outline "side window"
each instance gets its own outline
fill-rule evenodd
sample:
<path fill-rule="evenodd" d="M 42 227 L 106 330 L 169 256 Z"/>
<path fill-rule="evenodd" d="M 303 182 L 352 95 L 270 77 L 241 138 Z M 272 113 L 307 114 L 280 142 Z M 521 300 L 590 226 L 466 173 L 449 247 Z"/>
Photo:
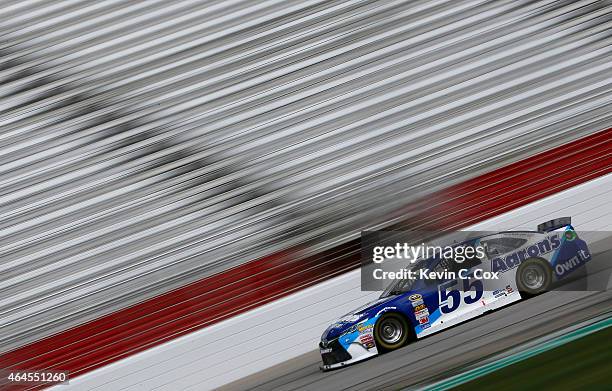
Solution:
<path fill-rule="evenodd" d="M 522 238 L 508 237 L 503 237 L 499 238 L 494 238 L 482 241 L 481 244 L 483 245 L 488 256 L 491 257 L 507 253 L 519 248 L 524 244 L 525 244 L 527 240 Z"/>
<path fill-rule="evenodd" d="M 458 263 L 459 268 L 464 268 L 469 269 L 480 264 L 482 260 L 479 258 L 475 248 L 472 246 L 465 246 L 463 249 L 461 259 L 456 254 L 456 259 Z"/>
<path fill-rule="evenodd" d="M 447 271 L 449 272 L 456 271 L 456 263 L 451 259 L 441 258 L 437 264 L 431 269 L 432 272 L 441 273 Z M 433 279 L 426 280 L 426 285 L 437 285 L 442 282 L 447 281 L 447 279 L 441 278 Z"/>

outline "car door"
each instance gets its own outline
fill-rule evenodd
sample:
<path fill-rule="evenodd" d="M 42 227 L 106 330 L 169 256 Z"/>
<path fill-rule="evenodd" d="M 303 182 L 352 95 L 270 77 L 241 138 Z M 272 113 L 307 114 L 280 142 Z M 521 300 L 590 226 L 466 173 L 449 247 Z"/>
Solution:
<path fill-rule="evenodd" d="M 483 300 L 488 310 L 495 309 L 521 298 L 517 288 L 513 273 L 499 273 L 498 279 L 483 279 L 484 291 Z M 492 235 L 479 239 L 478 244 L 484 248 L 486 256 L 482 263 L 483 271 L 492 271 L 491 263 L 494 258 L 503 257 L 517 250 L 527 242 L 526 237 L 521 237 L 517 234 L 508 233 Z"/>

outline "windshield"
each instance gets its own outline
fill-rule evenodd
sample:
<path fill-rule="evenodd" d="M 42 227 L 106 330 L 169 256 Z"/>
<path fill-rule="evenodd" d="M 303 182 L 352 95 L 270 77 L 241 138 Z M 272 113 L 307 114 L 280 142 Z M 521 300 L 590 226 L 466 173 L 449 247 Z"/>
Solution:
<path fill-rule="evenodd" d="M 398 280 L 390 284 L 383 292 L 379 298 L 383 298 L 407 292 L 413 289 L 413 287 L 417 279 L 411 279 L 407 278 Z M 417 262 L 409 265 L 405 270 L 412 270 L 416 271 L 420 269 L 425 267 L 426 260 L 421 260 Z"/>

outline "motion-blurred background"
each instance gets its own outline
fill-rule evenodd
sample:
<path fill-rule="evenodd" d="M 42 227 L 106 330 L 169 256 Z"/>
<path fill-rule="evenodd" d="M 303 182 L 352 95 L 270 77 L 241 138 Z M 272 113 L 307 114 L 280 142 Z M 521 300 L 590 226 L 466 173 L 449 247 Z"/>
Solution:
<path fill-rule="evenodd" d="M 459 227 L 609 173 L 612 114 L 611 2 L 607 1 L 347 1 L 287 0 L 251 1 L 5 0 L 0 10 L 0 354 L 0 367 L 69 368 L 75 376 L 230 317 L 356 268 L 360 230 L 385 228 Z M 478 212 L 451 217 L 460 203 Z M 495 205 L 482 206 L 495 197 L 502 197 Z M 297 278 L 278 284 L 289 273 Z M 274 275 L 256 277 L 271 269 Z"/>

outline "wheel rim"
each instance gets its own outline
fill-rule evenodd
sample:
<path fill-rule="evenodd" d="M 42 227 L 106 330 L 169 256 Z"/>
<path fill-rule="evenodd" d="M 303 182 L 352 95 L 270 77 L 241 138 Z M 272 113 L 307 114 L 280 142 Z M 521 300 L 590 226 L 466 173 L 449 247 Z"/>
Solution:
<path fill-rule="evenodd" d="M 389 318 L 384 320 L 380 327 L 381 333 L 381 337 L 382 341 L 388 344 L 394 344 L 401 340 L 403 334 L 403 330 L 401 324 L 397 319 L 393 318 Z"/>
<path fill-rule="evenodd" d="M 524 268 L 523 275 L 523 282 L 526 287 L 532 290 L 537 290 L 543 287 L 545 279 L 545 272 L 541 266 L 537 265 L 530 265 Z"/>

